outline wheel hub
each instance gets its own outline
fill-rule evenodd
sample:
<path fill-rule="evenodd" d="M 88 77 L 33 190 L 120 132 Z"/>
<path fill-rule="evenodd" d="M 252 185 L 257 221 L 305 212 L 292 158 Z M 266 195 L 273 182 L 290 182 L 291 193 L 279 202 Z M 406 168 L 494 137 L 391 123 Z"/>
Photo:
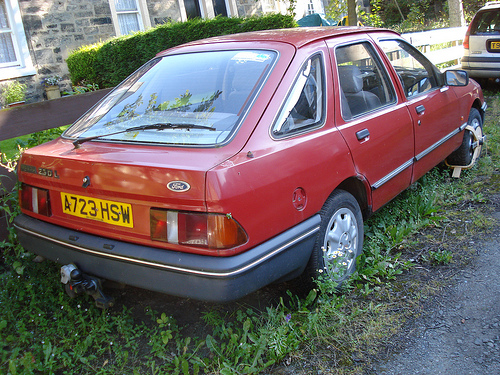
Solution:
<path fill-rule="evenodd" d="M 331 218 L 326 234 L 323 248 L 324 252 L 325 270 L 333 280 L 341 280 L 354 265 L 357 247 L 357 224 L 354 215 L 350 210 L 344 208 L 337 211 Z"/>

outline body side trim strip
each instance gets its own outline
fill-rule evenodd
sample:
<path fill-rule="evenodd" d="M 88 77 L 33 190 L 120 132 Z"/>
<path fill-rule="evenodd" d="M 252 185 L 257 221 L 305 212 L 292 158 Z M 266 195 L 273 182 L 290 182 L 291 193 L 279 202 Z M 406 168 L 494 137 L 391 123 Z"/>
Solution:
<path fill-rule="evenodd" d="M 415 161 L 419 161 L 420 160 L 434 150 L 459 133 L 464 130 L 467 125 L 467 123 L 465 123 L 447 135 L 417 155 L 415 157 Z"/>
<path fill-rule="evenodd" d="M 380 187 L 387 182 L 406 169 L 412 165 L 414 161 L 414 159 L 412 158 L 390 173 L 381 179 L 376 182 L 372 185 L 372 189 L 374 190 Z"/>

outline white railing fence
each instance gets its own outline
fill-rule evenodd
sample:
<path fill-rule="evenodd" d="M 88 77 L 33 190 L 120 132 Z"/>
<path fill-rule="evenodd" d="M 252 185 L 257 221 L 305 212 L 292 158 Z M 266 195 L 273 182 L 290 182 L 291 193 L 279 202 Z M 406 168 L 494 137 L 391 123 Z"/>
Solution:
<path fill-rule="evenodd" d="M 428 31 L 402 34 L 404 38 L 426 55 L 435 65 L 447 63 L 450 65 L 445 69 L 456 68 L 460 68 L 460 61 L 463 55 L 463 48 L 462 43 L 466 33 L 467 27 L 458 27 L 456 28 L 452 28 L 440 29 Z M 451 41 L 451 46 L 442 48 L 441 44 L 450 43 Z"/>

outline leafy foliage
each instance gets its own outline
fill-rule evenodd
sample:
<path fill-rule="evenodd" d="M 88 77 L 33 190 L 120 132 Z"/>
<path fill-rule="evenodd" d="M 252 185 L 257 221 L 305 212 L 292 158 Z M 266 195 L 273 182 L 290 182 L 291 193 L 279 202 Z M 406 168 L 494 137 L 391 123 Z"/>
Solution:
<path fill-rule="evenodd" d="M 24 101 L 26 96 L 27 85 L 15 80 L 3 85 L 1 92 L 1 96 L 2 100 L 5 105 Z"/>

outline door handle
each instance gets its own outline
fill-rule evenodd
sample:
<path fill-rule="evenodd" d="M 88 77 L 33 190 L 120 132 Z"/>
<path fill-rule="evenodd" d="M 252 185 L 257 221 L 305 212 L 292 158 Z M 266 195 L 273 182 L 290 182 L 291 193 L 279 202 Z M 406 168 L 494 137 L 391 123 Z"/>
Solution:
<path fill-rule="evenodd" d="M 418 115 L 419 113 L 419 115 L 425 111 L 425 107 L 424 105 L 420 105 L 415 108 L 415 109 L 417 113 Z"/>
<path fill-rule="evenodd" d="M 357 132 L 356 131 L 356 136 L 359 141 L 363 140 L 369 137 L 370 135 L 368 129 L 364 129 Z"/>

